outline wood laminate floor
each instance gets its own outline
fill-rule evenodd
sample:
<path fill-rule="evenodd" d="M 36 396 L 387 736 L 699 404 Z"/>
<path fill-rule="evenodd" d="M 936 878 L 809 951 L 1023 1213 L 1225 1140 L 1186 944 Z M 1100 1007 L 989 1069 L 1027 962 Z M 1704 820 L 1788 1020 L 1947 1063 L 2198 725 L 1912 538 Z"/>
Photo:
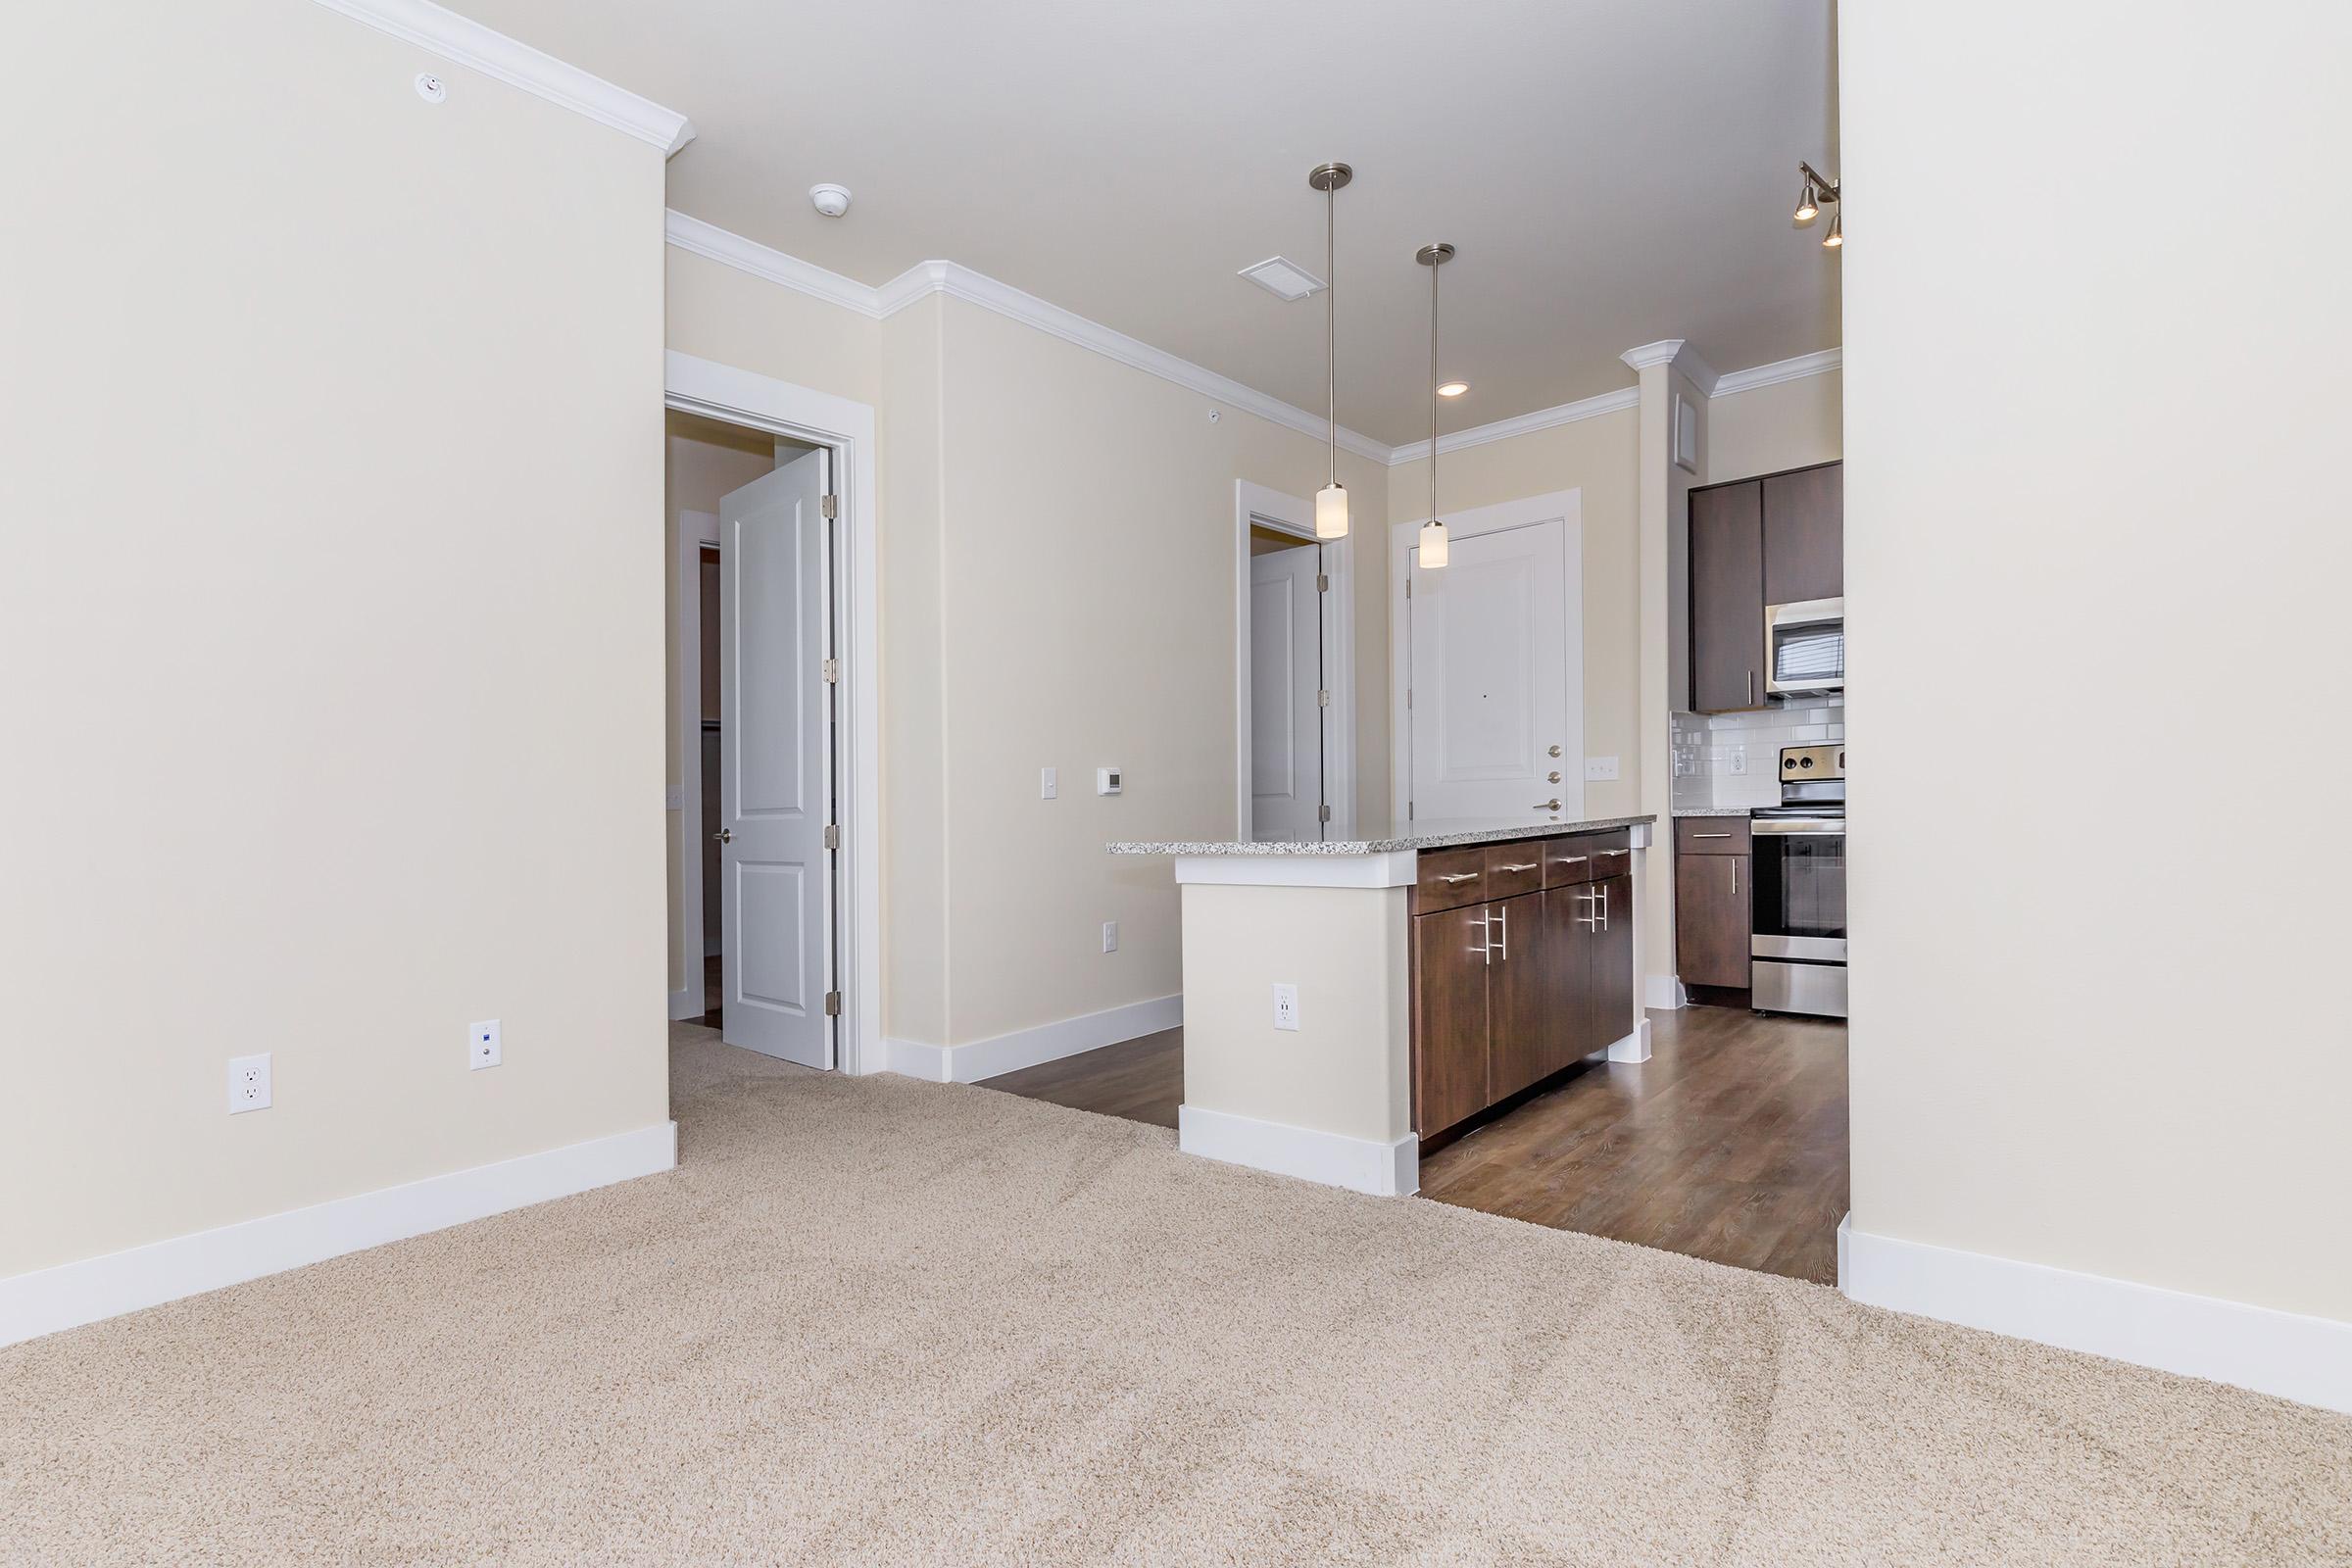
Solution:
<path fill-rule="evenodd" d="M 1591 1064 L 1571 1072 L 1554 1087 L 1423 1157 L 1420 1170 L 1422 1198 L 1801 1279 L 1835 1282 L 1837 1226 L 1847 1206 L 1846 1030 L 1837 1021 L 1758 1016 L 1743 1008 L 1695 1007 L 1652 1014 L 1653 1057 L 1644 1064 Z M 988 1088 L 1172 1128 L 1183 1093 L 1180 1028 L 987 1080 Z"/>

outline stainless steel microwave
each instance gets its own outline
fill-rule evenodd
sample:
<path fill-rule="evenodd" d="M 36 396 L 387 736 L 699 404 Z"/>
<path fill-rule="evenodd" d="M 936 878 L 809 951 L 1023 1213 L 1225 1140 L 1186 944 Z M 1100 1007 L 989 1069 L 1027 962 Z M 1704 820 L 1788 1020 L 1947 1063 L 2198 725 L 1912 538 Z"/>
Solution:
<path fill-rule="evenodd" d="M 1845 662 L 1842 598 L 1766 606 L 1764 658 L 1767 696 L 1790 696 L 1841 691 L 1844 683 Z"/>

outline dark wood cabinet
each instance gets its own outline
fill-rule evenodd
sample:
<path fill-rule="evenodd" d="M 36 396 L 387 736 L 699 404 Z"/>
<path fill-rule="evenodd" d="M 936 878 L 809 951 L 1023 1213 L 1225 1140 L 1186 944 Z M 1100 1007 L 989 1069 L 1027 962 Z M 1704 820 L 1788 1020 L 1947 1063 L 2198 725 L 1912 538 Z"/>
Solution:
<path fill-rule="evenodd" d="M 1689 552 L 1691 709 L 1702 713 L 1759 707 L 1765 700 L 1764 672 L 1761 666 L 1764 593 L 1764 564 L 1761 485 L 1751 482 L 1690 492 Z"/>
<path fill-rule="evenodd" d="M 1598 1051 L 1635 1032 L 1637 984 L 1634 966 L 1635 920 L 1632 877 L 1621 874 L 1592 885 L 1596 898 L 1587 954 L 1584 998 L 1587 1008 L 1587 1051 Z"/>
<path fill-rule="evenodd" d="M 1741 989 L 1749 988 L 1750 933 L 1750 866 L 1746 855 L 1687 853 L 1677 856 L 1675 893 L 1677 970 L 1684 984 Z"/>
<path fill-rule="evenodd" d="M 1425 1134 L 1453 1124 L 1489 1105 L 1490 956 L 1487 952 L 1487 906 L 1473 905 L 1414 916 L 1412 948 L 1414 1106 L 1417 1129 Z"/>
<path fill-rule="evenodd" d="M 1616 830 L 1423 853 L 1412 904 L 1412 1077 L 1414 1129 L 1427 1139 L 1560 1072 L 1625 1036 L 1634 1026 L 1633 893 L 1629 834 Z"/>
<path fill-rule="evenodd" d="M 1549 932 L 1545 893 L 1536 892 L 1506 899 L 1489 906 L 1491 1027 L 1488 1091 L 1489 1102 L 1505 1098 L 1558 1070 L 1574 1057 L 1561 1058 L 1571 1030 L 1566 1004 L 1573 989 L 1572 975 L 1560 965 L 1567 954 Z"/>
<path fill-rule="evenodd" d="M 1764 707 L 1768 697 L 1763 614 L 1768 606 L 1842 598 L 1842 465 L 1836 463 L 1691 490 L 1689 497 L 1689 578 L 1690 708 L 1696 712 L 1718 712 Z"/>
<path fill-rule="evenodd" d="M 1770 476 L 1762 480 L 1763 604 L 1770 606 L 1842 597 L 1842 466 L 1834 464 Z"/>

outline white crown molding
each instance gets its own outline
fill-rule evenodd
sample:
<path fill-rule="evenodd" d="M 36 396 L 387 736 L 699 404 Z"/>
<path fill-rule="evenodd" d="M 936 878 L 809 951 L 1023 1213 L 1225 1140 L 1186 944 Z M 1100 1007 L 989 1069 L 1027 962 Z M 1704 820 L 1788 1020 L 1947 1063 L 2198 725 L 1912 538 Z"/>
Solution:
<path fill-rule="evenodd" d="M 692 140 L 696 132 L 688 118 L 426 0 L 315 0 L 318 4 L 405 41 L 559 105 L 658 147 L 670 157 Z"/>
<path fill-rule="evenodd" d="M 1782 361 L 1726 373 L 1719 377 L 1712 396 L 1721 397 L 1791 380 L 1841 369 L 1841 348 L 1834 348 Z"/>
<path fill-rule="evenodd" d="M 1463 430 L 1440 435 L 1437 450 L 1442 455 L 1609 414 L 1639 408 L 1639 389 L 1626 388 Z M 1428 456 L 1429 442 L 1425 440 L 1392 448 L 1387 457 L 1391 466 L 1420 461 Z"/>
<path fill-rule="evenodd" d="M 875 319 L 884 315 L 877 302 L 878 290 L 674 210 L 668 210 L 665 219 L 665 240 L 672 246 Z"/>
<path fill-rule="evenodd" d="M 673 210 L 666 215 L 668 244 L 875 319 L 884 319 L 933 294 L 949 294 L 1318 440 L 1325 438 L 1325 419 L 948 260 L 922 261 L 879 287 L 867 285 Z M 1649 365 L 1676 363 L 1711 395 L 1740 391 L 1838 368 L 1841 351 L 1835 349 L 1718 376 L 1677 338 L 1629 349 L 1621 358 L 1637 370 Z M 1439 436 L 1441 455 L 1639 407 L 1638 388 L 1626 388 Z M 1342 426 L 1337 444 L 1354 454 L 1391 466 L 1423 460 L 1430 450 L 1427 440 L 1392 447 Z"/>
<path fill-rule="evenodd" d="M 1325 419 L 962 266 L 943 259 L 921 262 L 878 288 L 866 285 L 672 210 L 667 216 L 667 237 L 672 245 L 880 320 L 933 294 L 948 294 L 1278 424 L 1322 441 L 1328 428 Z M 1384 464 L 1392 459 L 1388 445 L 1341 426 L 1337 445 L 1354 454 Z"/>

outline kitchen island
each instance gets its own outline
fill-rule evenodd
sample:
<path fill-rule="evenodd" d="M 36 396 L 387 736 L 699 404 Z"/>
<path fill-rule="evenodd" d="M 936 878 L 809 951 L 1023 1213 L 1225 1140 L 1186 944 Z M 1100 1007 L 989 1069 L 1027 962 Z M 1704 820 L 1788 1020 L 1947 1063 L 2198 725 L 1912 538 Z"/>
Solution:
<path fill-rule="evenodd" d="M 1385 1196 L 1417 1191 L 1420 1148 L 1589 1058 L 1642 1060 L 1648 1054 L 1640 1005 L 1636 893 L 1654 816 L 1317 843 L 1170 842 L 1110 844 L 1112 855 L 1171 857 L 1183 900 L 1184 1102 L 1179 1110 L 1180 1145 L 1186 1152 Z"/>

